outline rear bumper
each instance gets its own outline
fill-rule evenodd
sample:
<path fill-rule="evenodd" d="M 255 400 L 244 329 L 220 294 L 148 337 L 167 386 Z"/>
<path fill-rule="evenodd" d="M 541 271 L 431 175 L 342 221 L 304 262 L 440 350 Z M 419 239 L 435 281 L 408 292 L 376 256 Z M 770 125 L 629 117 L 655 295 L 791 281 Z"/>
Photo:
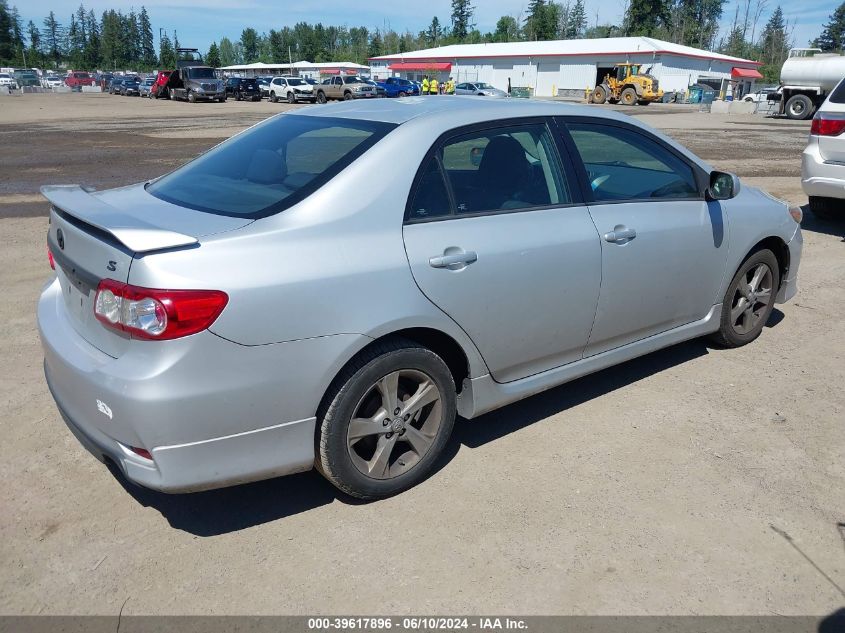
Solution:
<path fill-rule="evenodd" d="M 845 199 L 845 163 L 835 162 L 828 162 L 821 156 L 817 139 L 812 137 L 802 154 L 802 188 L 808 196 Z"/>
<path fill-rule="evenodd" d="M 210 489 L 307 470 L 314 464 L 315 411 L 327 386 L 350 350 L 361 345 L 358 335 L 336 335 L 262 346 L 243 346 L 226 340 L 207 331 L 172 341 L 133 341 L 119 359 L 108 356 L 85 341 L 71 325 L 57 280 L 52 282 L 43 292 L 38 305 L 38 325 L 44 351 L 45 376 L 51 392 L 66 423 L 84 446 L 100 459 L 113 461 L 131 481 L 164 492 L 183 492 Z M 132 452 L 131 447 L 147 449 L 154 458 L 150 461 Z"/>

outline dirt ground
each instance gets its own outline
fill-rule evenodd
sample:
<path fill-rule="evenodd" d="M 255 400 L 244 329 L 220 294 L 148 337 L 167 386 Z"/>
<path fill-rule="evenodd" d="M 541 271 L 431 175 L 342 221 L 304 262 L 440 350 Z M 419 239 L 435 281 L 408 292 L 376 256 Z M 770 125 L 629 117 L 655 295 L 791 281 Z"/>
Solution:
<path fill-rule="evenodd" d="M 41 184 L 74 182 L 103 187 L 133 183 L 164 172 L 240 129 L 290 106 L 265 103 L 186 104 L 88 94 L 0 97 L 0 347 L 0 614 L 118 614 L 129 614 L 508 613 L 531 614 L 828 614 L 845 605 L 845 226 L 822 222 L 807 213 L 799 295 L 777 309 L 758 342 L 729 352 L 695 340 L 591 376 L 472 421 L 460 421 L 439 472 L 419 487 L 387 501 L 361 505 L 343 496 L 313 472 L 225 490 L 171 497 L 123 483 L 83 450 L 61 421 L 44 383 L 34 313 L 37 294 L 50 276 L 45 250 L 46 206 L 36 193 Z M 809 124 L 754 116 L 714 116 L 680 106 L 654 106 L 632 110 L 714 164 L 797 204 L 806 204 L 799 182 L 800 155 Z"/>

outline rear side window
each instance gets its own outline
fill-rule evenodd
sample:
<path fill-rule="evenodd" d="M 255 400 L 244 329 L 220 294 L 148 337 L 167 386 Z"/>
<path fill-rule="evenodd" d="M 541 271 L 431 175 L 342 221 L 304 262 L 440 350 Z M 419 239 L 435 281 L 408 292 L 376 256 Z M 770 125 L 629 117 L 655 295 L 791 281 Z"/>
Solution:
<path fill-rule="evenodd" d="M 429 159 L 428 164 L 418 182 L 416 191 L 410 206 L 410 219 L 424 219 L 449 215 L 451 211 L 449 198 L 438 157 L 434 156 Z"/>
<path fill-rule="evenodd" d="M 227 141 L 173 172 L 148 185 L 147 191 L 158 198 L 180 206 L 221 215 L 257 218 L 281 211 L 305 198 L 331 179 L 396 126 L 388 123 L 315 116 L 282 115 L 270 119 Z"/>
<path fill-rule="evenodd" d="M 653 139 L 630 129 L 608 125 L 575 123 L 567 125 L 574 143 L 587 171 L 588 185 L 596 201 L 650 200 L 666 198 L 698 198 L 700 194 L 692 167 Z"/>
<path fill-rule="evenodd" d="M 835 88 L 831 94 L 829 99 L 831 103 L 835 103 L 840 104 L 845 103 L 845 80 L 842 80 Z"/>

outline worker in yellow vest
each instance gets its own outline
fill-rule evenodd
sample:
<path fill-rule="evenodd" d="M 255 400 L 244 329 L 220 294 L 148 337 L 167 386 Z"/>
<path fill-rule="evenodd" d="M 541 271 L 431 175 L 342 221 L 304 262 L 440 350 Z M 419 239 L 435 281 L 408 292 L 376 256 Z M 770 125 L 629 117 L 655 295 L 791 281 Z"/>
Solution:
<path fill-rule="evenodd" d="M 430 86 L 430 84 L 428 76 L 424 76 L 422 83 L 422 95 L 428 95 Z"/>
<path fill-rule="evenodd" d="M 438 83 L 437 79 L 433 77 L 430 81 L 429 84 L 429 93 L 433 95 L 437 95 L 438 93 Z"/>
<path fill-rule="evenodd" d="M 452 78 L 450 77 L 446 83 L 446 93 L 450 95 L 454 94 L 455 88 L 455 84 Z"/>

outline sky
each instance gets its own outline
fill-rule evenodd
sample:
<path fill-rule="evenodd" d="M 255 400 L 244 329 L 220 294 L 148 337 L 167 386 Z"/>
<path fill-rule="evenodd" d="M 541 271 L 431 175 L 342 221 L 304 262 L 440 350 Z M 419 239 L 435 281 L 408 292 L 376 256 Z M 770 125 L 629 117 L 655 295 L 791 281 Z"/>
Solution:
<path fill-rule="evenodd" d="M 245 27 L 253 26 L 260 33 L 302 21 L 330 25 L 365 26 L 369 28 L 392 28 L 400 32 L 407 30 L 416 33 L 425 29 L 435 14 L 444 25 L 450 21 L 451 0 L 430 0 L 426 2 L 392 2 L 387 10 L 385 0 L 311 0 L 287 0 L 283 2 L 271 0 L 140 0 L 136 3 L 125 0 L 86 0 L 83 5 L 100 15 L 104 9 L 112 8 L 128 12 L 133 6 L 137 11 L 143 3 L 150 15 L 157 41 L 160 27 L 172 34 L 175 29 L 182 45 L 207 50 L 210 43 L 224 36 L 236 41 Z M 804 46 L 821 31 L 822 26 L 837 6 L 838 0 L 764 0 L 771 9 L 765 12 L 758 30 L 764 25 L 772 9 L 780 2 L 789 22 L 795 21 L 795 46 Z M 25 24 L 30 18 L 40 27 L 45 16 L 53 9 L 60 23 L 67 25 L 70 15 L 79 5 L 78 0 L 9 0 L 9 5 L 17 5 Z M 494 30 L 497 20 L 503 15 L 524 15 L 528 0 L 474 0 L 476 27 L 483 32 Z M 621 22 L 623 0 L 585 0 L 589 25 Z M 736 3 L 744 0 L 729 0 L 725 8 L 721 33 L 726 32 L 733 18 Z"/>

